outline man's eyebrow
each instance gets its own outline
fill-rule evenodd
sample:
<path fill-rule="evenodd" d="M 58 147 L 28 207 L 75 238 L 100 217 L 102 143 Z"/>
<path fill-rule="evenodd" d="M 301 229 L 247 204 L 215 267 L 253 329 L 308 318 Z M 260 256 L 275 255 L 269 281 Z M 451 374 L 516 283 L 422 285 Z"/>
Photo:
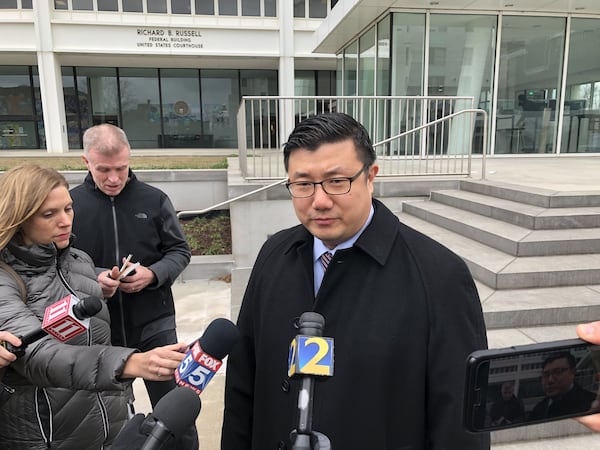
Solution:
<path fill-rule="evenodd" d="M 344 170 L 340 167 L 335 167 L 337 168 L 330 169 L 324 172 L 323 179 L 327 179 L 333 177 L 339 177 L 343 176 L 340 172 Z M 293 177 L 296 178 L 310 178 L 311 176 L 309 173 L 305 172 L 301 172 L 297 171 L 299 172 L 294 172 Z"/>

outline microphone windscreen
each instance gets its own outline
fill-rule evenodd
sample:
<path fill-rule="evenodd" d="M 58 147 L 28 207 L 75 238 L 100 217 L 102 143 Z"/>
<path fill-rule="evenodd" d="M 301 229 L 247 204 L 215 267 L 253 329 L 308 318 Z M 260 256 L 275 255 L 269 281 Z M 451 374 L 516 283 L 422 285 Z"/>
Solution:
<path fill-rule="evenodd" d="M 177 438 L 181 436 L 187 428 L 191 426 L 195 421 L 201 409 L 201 401 L 199 397 L 193 390 L 186 387 L 176 387 L 160 399 L 156 405 L 152 413 L 155 419 L 161 421 L 168 430 Z"/>
<path fill-rule="evenodd" d="M 300 334 L 319 336 L 322 335 L 322 331 L 324 327 L 325 319 L 321 314 L 314 312 L 309 311 L 302 314 L 299 319 L 299 328 Z"/>
<path fill-rule="evenodd" d="M 234 345 L 239 338 L 239 331 L 235 324 L 229 320 L 224 318 L 217 318 L 210 323 L 204 333 L 199 339 L 200 346 L 203 351 L 214 358 L 221 360 L 230 353 Z"/>
<path fill-rule="evenodd" d="M 91 317 L 98 313 L 102 308 L 102 304 L 101 300 L 95 297 L 90 297 L 83 300 L 78 303 L 73 307 L 73 311 L 77 318 L 81 320 Z"/>

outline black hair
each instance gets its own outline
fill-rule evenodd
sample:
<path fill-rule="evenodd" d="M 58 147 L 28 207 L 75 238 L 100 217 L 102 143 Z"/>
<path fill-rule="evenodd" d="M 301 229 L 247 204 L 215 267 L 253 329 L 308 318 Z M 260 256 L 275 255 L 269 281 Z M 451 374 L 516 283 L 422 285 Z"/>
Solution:
<path fill-rule="evenodd" d="M 559 359 L 566 359 L 571 369 L 575 369 L 576 365 L 576 359 L 571 353 L 567 351 L 562 351 L 564 352 L 559 352 L 553 353 L 544 359 L 542 369 L 552 362 Z"/>
<path fill-rule="evenodd" d="M 284 166 L 287 173 L 291 153 L 298 149 L 313 151 L 317 150 L 322 144 L 339 142 L 349 139 L 353 140 L 360 161 L 366 166 L 370 166 L 376 161 L 376 154 L 367 131 L 362 124 L 348 114 L 334 112 L 315 115 L 300 122 L 293 130 L 284 146 Z"/>

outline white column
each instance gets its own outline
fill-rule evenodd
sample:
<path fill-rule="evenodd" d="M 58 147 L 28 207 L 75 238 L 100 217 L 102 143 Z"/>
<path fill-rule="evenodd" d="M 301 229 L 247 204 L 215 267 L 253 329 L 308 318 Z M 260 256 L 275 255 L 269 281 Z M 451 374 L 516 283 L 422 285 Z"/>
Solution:
<path fill-rule="evenodd" d="M 60 64 L 53 50 L 53 44 L 50 18 L 51 14 L 50 1 L 46 0 L 34 0 L 33 5 L 35 34 L 36 34 L 37 57 L 40 85 L 40 90 L 42 105 L 45 136 L 48 153 L 64 153 L 68 151 L 68 144 L 66 118 Z"/>
<path fill-rule="evenodd" d="M 293 2 L 284 0 L 277 3 L 279 10 L 279 72 L 278 76 L 279 84 L 279 96 L 294 96 L 294 78 L 295 74 L 294 59 L 294 29 Z M 286 141 L 294 126 L 294 114 L 292 101 L 282 101 L 279 105 L 280 109 L 279 114 L 280 119 L 279 128 L 282 143 Z"/>

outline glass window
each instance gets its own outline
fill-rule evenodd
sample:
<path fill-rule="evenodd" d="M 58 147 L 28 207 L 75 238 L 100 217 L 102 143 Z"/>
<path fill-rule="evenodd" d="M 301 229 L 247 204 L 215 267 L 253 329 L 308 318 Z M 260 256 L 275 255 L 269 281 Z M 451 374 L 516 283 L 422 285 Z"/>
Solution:
<path fill-rule="evenodd" d="M 0 149 L 34 149 L 39 148 L 37 142 L 37 137 L 36 122 L 32 120 L 4 120 L 0 115 Z"/>
<path fill-rule="evenodd" d="M 72 9 L 75 10 L 93 10 L 93 0 L 72 0 Z"/>
<path fill-rule="evenodd" d="M 365 96 L 370 96 L 374 95 L 375 83 L 375 58 L 376 54 L 375 39 L 375 27 L 373 27 L 359 38 L 359 60 L 358 64 L 359 72 L 358 76 L 359 84 L 358 95 Z"/>
<path fill-rule="evenodd" d="M 82 134 L 86 130 L 93 125 L 93 118 L 91 104 L 91 92 L 89 88 L 90 85 L 89 78 L 80 74 L 79 68 L 75 68 L 76 74 L 76 86 L 78 94 L 80 121 L 80 129 Z"/>
<path fill-rule="evenodd" d="M 260 117 L 256 117 L 253 126 L 254 146 L 260 148 L 277 148 L 278 136 L 277 116 L 276 118 L 277 105 L 275 101 L 261 102 L 261 113 Z M 240 74 L 241 96 L 262 96 L 277 95 L 278 90 L 277 77 L 277 71 L 273 70 L 241 70 Z M 237 113 L 237 105 L 235 110 Z M 252 117 L 248 114 L 247 117 Z"/>
<path fill-rule="evenodd" d="M 264 6 L 264 16 L 269 17 L 276 17 L 277 13 L 276 2 L 276 0 L 263 0 Z"/>
<path fill-rule="evenodd" d="M 327 15 L 327 0 L 309 0 L 309 18 L 325 18 Z"/>
<path fill-rule="evenodd" d="M 23 9 L 32 9 L 32 0 L 22 0 L 21 4 Z"/>
<path fill-rule="evenodd" d="M 37 126 L 32 95 L 32 81 L 29 74 L 29 66 L 0 66 L 0 149 L 38 148 L 37 137 Z"/>
<path fill-rule="evenodd" d="M 315 75 L 314 71 L 306 70 L 298 70 L 295 72 L 295 76 L 294 85 L 295 83 L 294 94 L 296 96 L 316 96 L 316 84 Z"/>
<path fill-rule="evenodd" d="M 237 148 L 237 139 L 236 116 L 240 99 L 238 70 L 230 70 L 207 69 L 201 71 L 201 84 L 202 118 L 204 124 L 207 125 L 208 133 L 212 135 L 213 142 L 213 146 L 217 148 Z"/>
<path fill-rule="evenodd" d="M 493 16 L 432 14 L 430 22 L 430 36 L 428 94 L 432 96 L 472 96 L 475 100 L 474 107 L 485 109 L 491 114 L 494 49 L 497 18 Z M 476 116 L 475 127 L 471 126 L 471 116 L 467 115 L 453 119 L 450 135 L 436 141 L 444 146 L 443 153 L 461 153 L 469 147 L 465 140 L 474 139 L 473 151 L 478 153 L 482 152 L 482 132 L 483 124 L 481 115 Z M 471 102 L 462 102 L 454 106 L 456 110 L 471 108 Z M 441 124 L 439 130 L 447 131 L 449 126 Z M 436 101 L 437 110 L 446 106 Z"/>
<path fill-rule="evenodd" d="M 600 45 L 600 20 L 594 19 L 579 19 L 573 18 L 571 24 L 569 54 L 567 74 L 561 147 L 561 152 L 600 152 Z"/>
<path fill-rule="evenodd" d="M 306 17 L 305 6 L 305 0 L 294 0 L 294 17 L 299 18 L 304 18 Z"/>
<path fill-rule="evenodd" d="M 203 122 L 200 101 L 200 88 L 199 73 L 197 69 L 161 69 L 160 74 L 163 126 L 164 133 L 159 141 L 162 147 L 170 148 L 175 147 L 197 148 L 213 146 L 213 137 L 208 123 Z"/>
<path fill-rule="evenodd" d="M 150 13 L 166 13 L 167 9 L 166 0 L 147 0 L 147 12 Z"/>
<path fill-rule="evenodd" d="M 54 3 L 54 8 L 57 10 L 64 10 L 68 9 L 68 5 L 67 0 L 55 0 Z"/>
<path fill-rule="evenodd" d="M 171 12 L 174 14 L 191 14 L 191 1 L 189 0 L 171 0 Z"/>
<path fill-rule="evenodd" d="M 26 66 L 0 66 L 0 117 L 5 116 L 34 116 L 31 83 L 29 72 L 29 68 Z"/>
<path fill-rule="evenodd" d="M 375 94 L 379 96 L 389 96 L 390 88 L 390 32 L 391 16 L 389 14 L 377 24 L 377 47 L 375 77 Z M 390 135 L 388 134 L 389 126 L 389 116 L 388 111 L 390 102 L 378 101 L 377 106 L 377 118 L 375 122 L 375 129 L 376 133 L 372 137 L 375 142 L 379 142 Z"/>
<path fill-rule="evenodd" d="M 425 16 L 422 14 L 398 13 L 394 13 L 392 17 L 392 34 L 393 38 L 392 45 L 392 95 L 407 96 L 405 95 L 414 96 L 423 95 L 423 88 L 422 84 L 423 76 L 423 63 L 425 28 Z"/>
<path fill-rule="evenodd" d="M 358 88 L 358 95 L 363 96 L 373 96 L 375 93 L 375 85 L 376 37 L 376 27 L 374 26 L 359 38 L 359 56 L 358 67 L 359 71 L 358 76 L 359 83 Z M 366 128 L 371 136 L 375 138 L 374 129 L 375 125 L 374 121 L 376 116 L 375 111 L 376 106 L 373 101 L 363 101 L 359 119 Z"/>
<path fill-rule="evenodd" d="M 0 0 L 0 9 L 17 9 L 17 0 Z"/>
<path fill-rule="evenodd" d="M 390 58 L 390 17 L 389 15 L 377 24 L 377 44 L 376 93 L 378 95 L 389 95 L 390 88 L 389 84 Z"/>
<path fill-rule="evenodd" d="M 238 14 L 237 9 L 237 0 L 218 0 L 219 8 L 219 15 L 231 15 L 235 16 Z"/>
<path fill-rule="evenodd" d="M 425 18 L 424 14 L 394 13 L 392 17 L 391 68 L 391 95 L 400 96 L 416 96 L 423 95 L 424 51 L 425 27 Z M 390 111 L 390 136 L 394 136 L 402 132 L 407 131 L 421 125 L 421 110 L 414 104 L 394 104 Z M 420 134 L 411 134 L 399 142 L 393 141 L 390 151 L 394 154 L 418 154 L 420 150 Z"/>
<path fill-rule="evenodd" d="M 122 0 L 123 10 L 125 12 L 143 12 L 143 9 L 142 0 Z"/>
<path fill-rule="evenodd" d="M 92 123 L 87 125 L 96 125 L 102 123 L 110 123 L 117 126 L 121 126 L 119 118 L 119 102 L 116 71 L 116 68 L 88 67 L 77 67 L 78 87 L 80 98 L 80 102 L 85 102 L 85 107 L 91 115 Z M 82 89 L 81 76 L 86 80 L 87 96 L 83 96 Z M 82 132 L 87 129 L 82 122 Z"/>
<path fill-rule="evenodd" d="M 195 14 L 200 15 L 214 15 L 215 11 L 214 10 L 214 0 L 195 0 Z"/>
<path fill-rule="evenodd" d="M 161 133 L 161 115 L 159 95 L 158 76 L 157 69 L 132 68 L 119 69 L 119 88 L 123 125 L 123 129 L 127 134 L 132 148 L 157 148 Z"/>
<path fill-rule="evenodd" d="M 118 11 L 118 0 L 97 0 L 98 7 L 98 11 Z"/>
<path fill-rule="evenodd" d="M 336 75 L 335 71 L 319 70 L 317 73 L 317 88 L 316 95 L 321 96 L 325 96 L 336 95 L 336 86 L 335 79 Z"/>
<path fill-rule="evenodd" d="M 344 64 L 343 87 L 343 96 L 350 96 L 357 95 L 357 83 L 358 61 L 358 41 L 353 41 L 344 51 Z"/>
<path fill-rule="evenodd" d="M 503 18 L 503 25 L 501 41 L 496 128 L 496 142 L 495 153 L 551 153 L 555 151 L 556 138 L 557 94 L 559 90 L 563 58 L 565 18 L 539 17 L 507 16 Z"/>
<path fill-rule="evenodd" d="M 245 16 L 260 16 L 260 0 L 242 0 L 242 15 Z"/>
<path fill-rule="evenodd" d="M 69 149 L 74 149 L 81 148 L 81 134 L 79 114 L 79 96 L 75 84 L 75 80 L 73 67 L 69 67 L 63 66 L 61 69 L 62 75 L 63 93 L 64 97 L 67 126 L 67 136 Z"/>

